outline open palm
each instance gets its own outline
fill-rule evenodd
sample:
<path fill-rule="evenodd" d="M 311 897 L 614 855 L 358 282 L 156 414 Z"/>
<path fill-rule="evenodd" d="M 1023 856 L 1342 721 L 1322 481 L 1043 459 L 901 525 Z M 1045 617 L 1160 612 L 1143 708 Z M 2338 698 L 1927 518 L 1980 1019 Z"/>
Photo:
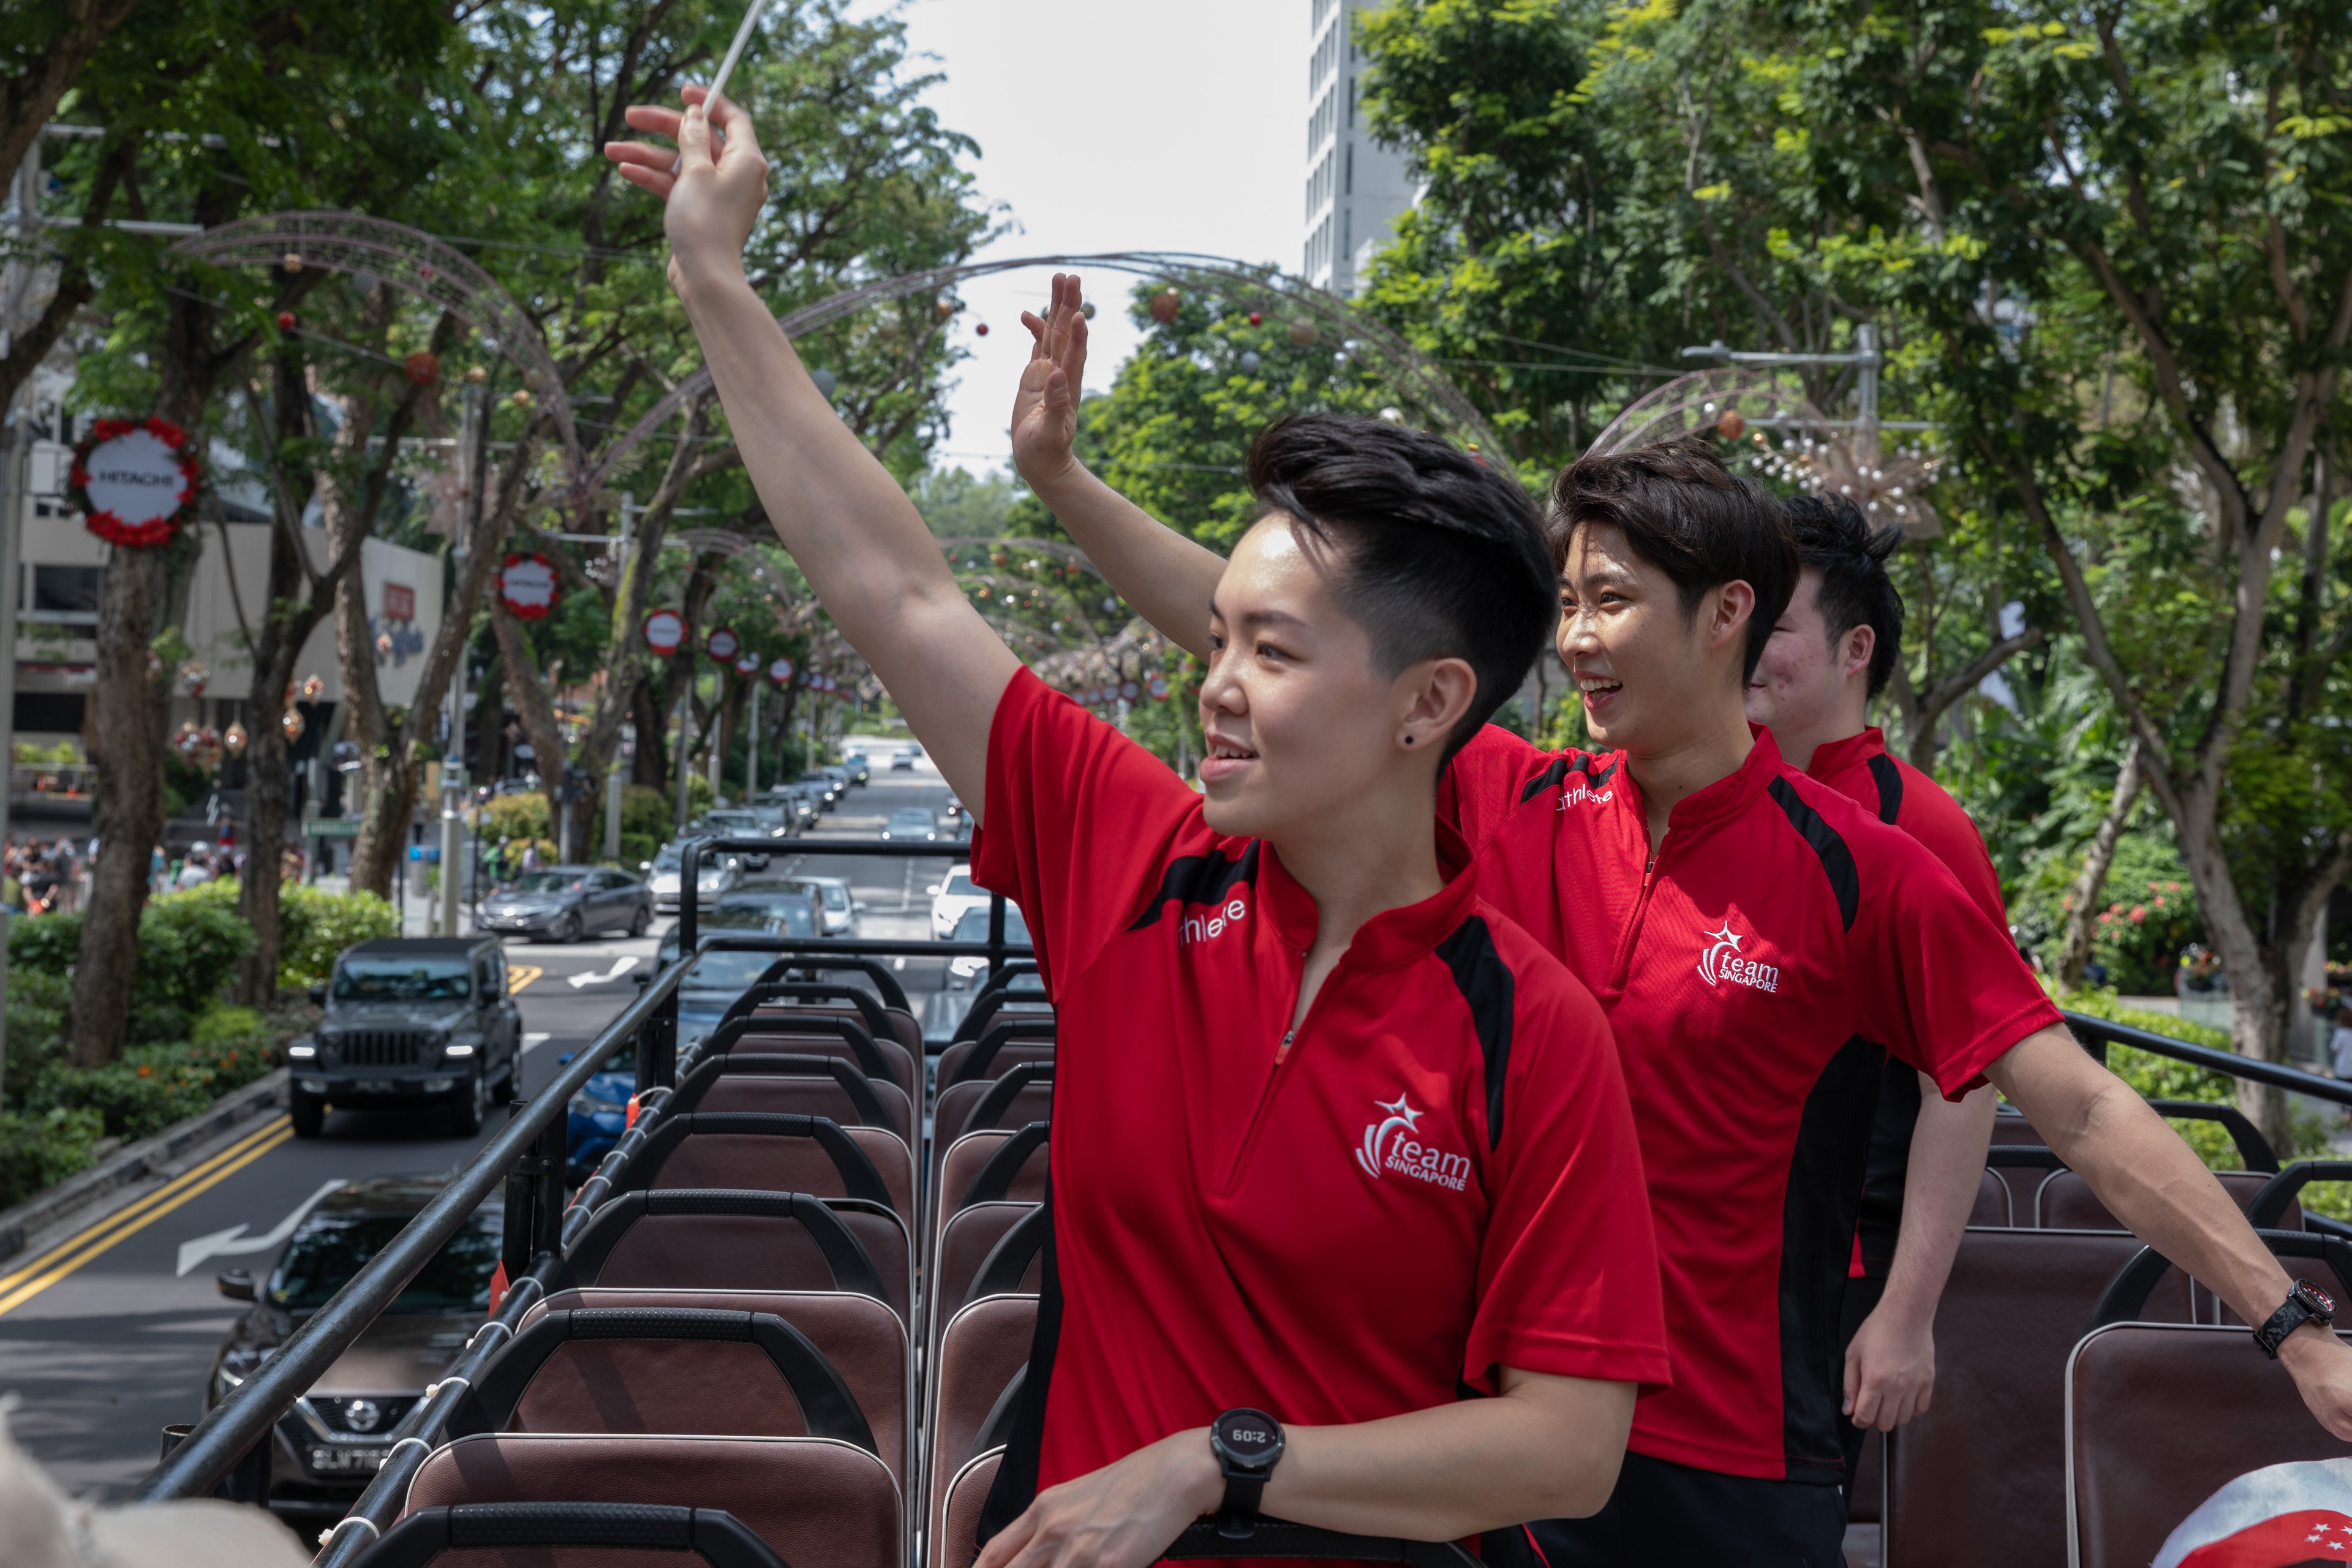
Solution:
<path fill-rule="evenodd" d="M 1056 273 L 1053 279 L 1051 300 L 1045 319 L 1025 310 L 1021 319 L 1033 336 L 1033 358 L 1024 369 L 1010 423 L 1015 469 L 1034 487 L 1050 483 L 1074 463 L 1077 394 L 1084 372 L 1087 329 L 1078 276 Z"/>

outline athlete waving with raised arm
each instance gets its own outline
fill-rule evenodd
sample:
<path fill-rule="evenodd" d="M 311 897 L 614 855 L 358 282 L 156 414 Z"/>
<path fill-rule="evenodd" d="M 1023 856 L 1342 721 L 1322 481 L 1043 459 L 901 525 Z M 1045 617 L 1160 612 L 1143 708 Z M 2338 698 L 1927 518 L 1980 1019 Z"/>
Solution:
<path fill-rule="evenodd" d="M 837 418 L 745 279 L 740 255 L 762 202 L 766 167 L 747 117 L 722 101 L 718 160 L 698 91 L 686 112 L 633 108 L 628 123 L 679 145 L 609 147 L 628 179 L 666 198 L 671 269 L 770 520 L 844 634 L 873 667 L 976 820 L 975 879 L 1021 901 L 1059 1016 L 1050 1232 L 1037 1340 L 989 1513 L 994 1530 L 980 1568 L 1143 1567 L 1202 1514 L 1268 1515 L 1355 1534 L 1440 1541 L 1601 1503 L 1613 1485 L 1638 1387 L 1666 1378 L 1659 1270 L 1617 1054 L 1591 993 L 1480 898 L 1469 858 L 1433 815 L 1441 763 L 1525 677 L 1549 624 L 1549 571 L 1533 507 L 1516 484 L 1437 440 L 1368 421 L 1300 420 L 1269 430 L 1250 458 L 1265 515 L 1189 609 L 1213 653 L 1202 703 L 1206 795 L 1027 672 L 968 605 L 906 494 Z M 1271 1469 L 1226 1477 L 1211 1427 L 1248 1443 Z"/>
<path fill-rule="evenodd" d="M 1555 481 L 1550 530 L 1562 614 L 1556 636 L 1601 752 L 1548 752 L 1490 725 L 1451 763 L 1439 811 L 1474 848 L 1486 894 L 1591 986 L 1610 1016 L 1626 1067 L 1665 1271 L 1675 1385 L 1639 1407 L 1617 1493 L 1597 1516 L 1533 1527 L 1549 1566 L 1674 1562 L 1835 1564 L 1844 1528 L 1840 1321 L 1885 1057 L 1890 1052 L 1958 1100 L 1988 1079 L 2021 1109 L 2121 1221 L 2258 1324 L 2282 1310 L 2293 1283 L 2189 1148 L 2139 1097 L 2078 1047 L 2000 926 L 1923 845 L 1836 791 L 1784 765 L 1770 733 L 1746 720 L 1745 689 L 1799 578 L 1799 553 L 1779 502 L 1695 445 L 1628 451 L 1574 464 Z M 1087 475 L 1070 451 L 1085 333 L 1076 279 L 1059 279 L 1015 405 L 1014 450 L 1020 471 L 1112 584 L 1167 635 L 1197 654 L 1208 648 L 1186 614 L 1222 564 Z M 2277 1350 L 2324 1426 L 2352 1438 L 2352 1353 L 2319 1323 L 2304 1323 Z"/>

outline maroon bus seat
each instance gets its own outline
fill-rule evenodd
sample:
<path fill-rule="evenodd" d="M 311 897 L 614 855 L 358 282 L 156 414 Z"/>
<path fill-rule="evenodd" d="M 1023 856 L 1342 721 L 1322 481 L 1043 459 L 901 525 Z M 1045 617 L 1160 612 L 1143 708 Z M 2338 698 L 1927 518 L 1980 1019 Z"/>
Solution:
<path fill-rule="evenodd" d="M 824 1116 L 843 1125 L 881 1126 L 915 1147 L 910 1099 L 890 1081 L 870 1078 L 844 1058 L 804 1054 L 730 1052 L 698 1059 L 664 1107 L 667 1113 L 706 1111 L 751 1111 Z"/>
<path fill-rule="evenodd" d="M 994 1129 L 975 1132 L 956 1141 L 942 1158 L 940 1196 L 933 1208 L 931 1247 L 936 1252 L 938 1231 L 953 1214 L 978 1203 L 1009 1201 L 1030 1203 L 1044 1201 L 1049 1154 L 1048 1123 L 1035 1122 L 1017 1131 Z"/>
<path fill-rule="evenodd" d="M 618 1194 L 600 1206 L 566 1254 L 551 1282 L 551 1290 L 595 1285 L 618 1288 L 774 1290 L 854 1290 L 883 1302 L 906 1320 L 910 1310 L 911 1263 L 901 1222 L 884 1205 L 788 1194 L 722 1189 L 682 1189 Z"/>
<path fill-rule="evenodd" d="M 971 1568 L 979 1553 L 978 1532 L 985 1502 L 994 1482 L 1003 1450 L 996 1450 L 965 1463 L 952 1476 L 946 1488 L 940 1525 L 928 1552 L 927 1568 Z"/>
<path fill-rule="evenodd" d="M 961 1138 L 973 1132 L 996 1129 L 1017 1130 L 1032 1122 L 1050 1120 L 1054 1064 L 1047 1060 L 1013 1066 L 992 1080 L 970 1079 L 941 1089 L 936 1099 L 933 1118 L 934 1136 L 928 1163 L 930 1193 L 938 1194 L 944 1151 Z"/>
<path fill-rule="evenodd" d="M 2126 1322 L 2098 1328 L 2079 1343 L 2068 1363 L 2065 1393 L 2067 1507 L 2080 1568 L 2144 1568 L 2186 1515 L 2227 1482 L 2251 1470 L 2279 1463 L 2342 1458 L 2344 1447 L 2313 1419 L 2284 1367 L 2265 1360 L 2252 1345 L 2245 1328 Z"/>
<path fill-rule="evenodd" d="M 583 1309 L 698 1309 L 772 1313 L 803 1332 L 838 1373 L 866 1419 L 878 1452 L 906 1489 L 914 1471 L 914 1384 L 908 1337 L 897 1315 L 877 1300 L 850 1292 L 819 1291 L 780 1292 L 585 1289 L 562 1290 L 527 1311 L 519 1327 L 526 1328 L 546 1311 Z M 794 1405 L 782 1411 L 787 1428 L 774 1435 L 805 1435 Z M 541 1420 L 532 1429 L 553 1429 Z"/>
<path fill-rule="evenodd" d="M 991 1294 L 1034 1295 L 1041 1289 L 1043 1229 L 1049 1222 L 1041 1205 L 1009 1202 L 973 1205 L 952 1216 L 941 1231 L 938 1255 L 930 1270 L 927 1300 L 930 1328 L 925 1342 L 935 1353 L 939 1336 L 957 1311 L 971 1301 Z M 986 1279 L 992 1262 L 996 1266 L 996 1278 Z"/>
<path fill-rule="evenodd" d="M 1008 1397 L 1018 1398 L 1015 1383 L 1028 1362 L 1035 1326 L 1037 1301 L 1035 1297 L 995 1296 L 973 1302 L 954 1313 L 941 1334 L 931 1376 L 926 1427 L 929 1481 L 926 1521 L 934 1540 L 943 1520 L 950 1483 L 967 1460 L 1002 1442 L 1002 1436 L 989 1430 L 992 1416 L 1000 1432 Z"/>
<path fill-rule="evenodd" d="M 1015 1066 L 1029 1062 L 1053 1060 L 1056 1025 L 1053 1015 L 1003 1017 L 976 1038 L 952 1041 L 941 1053 L 936 1068 L 936 1085 L 942 1090 L 966 1081 L 992 1080 Z"/>
<path fill-rule="evenodd" d="M 592 1500 L 724 1510 L 755 1533 L 793 1568 L 902 1568 L 908 1560 L 899 1495 L 888 1469 L 876 1455 L 845 1442 L 807 1437 L 662 1436 L 516 1433 L 466 1436 L 438 1448 L 425 1459 L 409 1486 L 404 1512 L 474 1503 Z M 677 1556 L 613 1550 L 531 1548 L 446 1552 L 436 1561 L 449 1568 L 677 1568 Z"/>
<path fill-rule="evenodd" d="M 661 1114 L 620 1173 L 614 1190 L 721 1188 L 806 1193 L 827 1198 L 854 1198 L 883 1204 L 913 1225 L 912 1161 L 902 1140 L 882 1128 L 841 1125 L 826 1118 L 758 1112 L 700 1111 Z"/>
<path fill-rule="evenodd" d="M 1881 1520 L 1886 1568 L 2066 1568 L 2063 1393 L 2066 1360 L 2111 1281 L 2141 1248 L 2128 1233 L 1971 1228 L 1965 1233 L 1934 1322 L 1938 1376 L 1929 1410 L 1887 1437 Z M 2173 1270 L 2150 1303 L 2149 1315 L 2168 1321 L 2189 1321 L 2190 1305 L 2185 1277 Z"/>

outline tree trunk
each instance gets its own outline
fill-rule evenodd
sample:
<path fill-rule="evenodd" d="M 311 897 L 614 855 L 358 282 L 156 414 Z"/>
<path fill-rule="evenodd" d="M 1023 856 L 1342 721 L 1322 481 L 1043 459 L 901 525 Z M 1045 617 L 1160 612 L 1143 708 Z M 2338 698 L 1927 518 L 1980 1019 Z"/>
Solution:
<path fill-rule="evenodd" d="M 524 731 L 535 752 L 550 812 L 551 830 L 560 844 L 563 838 L 559 814 L 565 809 L 559 798 L 568 758 L 568 746 L 547 690 L 541 681 L 521 625 L 499 603 L 491 603 L 490 618 L 507 676 L 506 683 Z"/>
<path fill-rule="evenodd" d="M 245 1006 L 266 1007 L 276 1000 L 282 935 L 280 914 L 280 864 L 284 848 L 289 792 L 289 745 L 280 723 L 285 704 L 276 701 L 248 703 L 256 717 L 247 752 L 247 858 L 240 879 L 239 911 L 255 931 L 257 949 L 240 969 L 238 998 Z"/>
<path fill-rule="evenodd" d="M 2130 741 L 2117 776 L 2109 808 L 2101 820 L 2072 891 L 2072 902 L 2057 966 L 2059 986 L 2063 992 L 2080 989 L 2091 946 L 2096 910 L 2124 826 L 2136 802 L 2140 784 L 2140 742 L 2136 736 Z"/>
<path fill-rule="evenodd" d="M 119 1058 L 126 1041 L 140 919 L 149 890 L 152 850 L 161 838 L 166 817 L 163 777 L 171 671 L 151 679 L 147 666 L 166 593 L 166 553 L 165 549 L 112 550 L 101 587 L 89 745 L 99 777 L 92 826 L 100 845 L 74 971 L 68 1032 L 73 1065 L 94 1068 Z"/>

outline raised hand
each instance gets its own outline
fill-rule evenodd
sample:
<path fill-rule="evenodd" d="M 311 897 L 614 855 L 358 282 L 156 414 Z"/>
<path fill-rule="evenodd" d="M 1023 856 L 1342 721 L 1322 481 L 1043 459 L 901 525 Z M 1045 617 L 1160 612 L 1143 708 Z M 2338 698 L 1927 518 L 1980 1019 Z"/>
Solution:
<path fill-rule="evenodd" d="M 724 96 L 709 108 L 707 89 L 693 85 L 684 89 L 685 111 L 646 104 L 626 109 L 625 121 L 633 130 L 675 140 L 676 152 L 644 142 L 606 142 L 604 152 L 624 178 L 666 200 L 665 230 L 671 247 L 668 276 L 682 294 L 690 284 L 742 277 L 741 256 L 764 202 L 767 168 L 747 112 Z"/>
<path fill-rule="evenodd" d="M 1015 468 L 1034 489 L 1049 486 L 1076 465 L 1074 454 L 1077 399 L 1086 361 L 1087 331 L 1079 277 L 1055 273 L 1047 313 L 1045 319 L 1024 310 L 1020 320 L 1033 336 L 1033 359 L 1024 366 L 1012 416 L 1011 429 Z"/>

